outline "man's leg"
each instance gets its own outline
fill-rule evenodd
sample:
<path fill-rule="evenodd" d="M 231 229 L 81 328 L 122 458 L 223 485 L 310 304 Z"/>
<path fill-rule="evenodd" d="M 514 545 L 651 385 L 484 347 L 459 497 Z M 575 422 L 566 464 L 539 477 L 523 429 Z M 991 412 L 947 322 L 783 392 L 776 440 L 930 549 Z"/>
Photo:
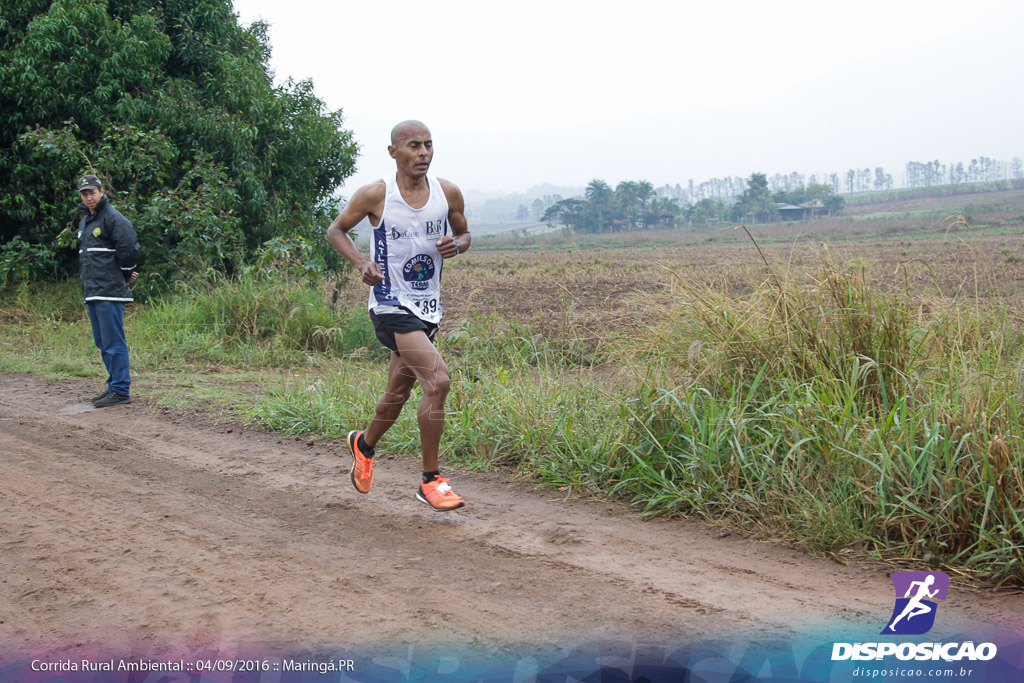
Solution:
<path fill-rule="evenodd" d="M 105 349 L 103 342 L 102 327 L 98 311 L 96 310 L 97 302 L 87 302 L 87 309 L 90 320 L 95 345 L 100 352 L 103 364 L 108 373 L 106 382 L 108 391 L 112 380 L 110 368 L 111 363 L 109 355 Z"/>
<path fill-rule="evenodd" d="M 108 361 L 108 368 L 110 376 L 110 388 L 116 393 L 123 396 L 130 396 L 130 387 L 129 354 L 123 327 L 124 302 L 97 301 L 92 303 L 99 326 L 101 341 L 101 352 Z"/>
<path fill-rule="evenodd" d="M 102 325 L 103 342 L 110 359 L 111 389 L 118 394 L 125 396 L 130 395 L 130 386 L 129 353 L 123 326 L 125 304 L 121 302 L 98 302 L 102 304 L 98 308 Z"/>
<path fill-rule="evenodd" d="M 418 421 L 424 472 L 437 471 L 439 446 L 444 426 L 445 416 L 444 406 L 450 385 L 449 370 L 440 355 L 425 333 L 421 331 L 395 334 L 402 367 L 399 371 L 399 375 L 407 378 L 410 374 L 415 381 L 419 381 L 423 394 L 418 410 Z"/>
<path fill-rule="evenodd" d="M 385 391 L 377 403 L 374 416 L 363 435 L 364 440 L 369 448 L 373 448 L 379 440 L 394 423 L 400 415 L 401 411 L 409 397 L 417 377 L 406 368 L 402 358 L 392 351 Z"/>
<path fill-rule="evenodd" d="M 366 430 L 354 430 L 349 432 L 346 439 L 348 447 L 353 457 L 353 462 L 349 477 L 359 493 L 367 493 L 372 489 L 374 462 L 374 447 L 379 440 L 395 422 L 409 396 L 416 377 L 405 371 L 401 359 L 392 351 L 386 390 L 377 403 L 374 416 Z"/>

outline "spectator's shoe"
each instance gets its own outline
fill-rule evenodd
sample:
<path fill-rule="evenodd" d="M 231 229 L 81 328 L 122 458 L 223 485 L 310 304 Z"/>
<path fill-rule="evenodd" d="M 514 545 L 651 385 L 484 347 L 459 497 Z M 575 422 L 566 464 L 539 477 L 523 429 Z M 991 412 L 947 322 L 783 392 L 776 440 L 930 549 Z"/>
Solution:
<path fill-rule="evenodd" d="M 358 492 L 365 494 L 370 491 L 373 481 L 373 458 L 363 454 L 358 445 L 359 438 L 364 432 L 360 430 L 353 430 L 347 434 L 347 444 L 353 458 L 353 463 L 350 473 L 352 483 Z"/>
<path fill-rule="evenodd" d="M 455 510 L 465 505 L 465 500 L 453 492 L 449 484 L 449 479 L 435 475 L 434 480 L 428 483 L 421 483 L 416 496 L 418 500 L 426 504 L 436 511 L 443 512 Z"/>
<path fill-rule="evenodd" d="M 113 390 L 108 387 L 105 391 L 95 396 L 91 399 L 93 403 L 102 399 L 106 398 Z"/>
<path fill-rule="evenodd" d="M 98 408 L 126 404 L 130 404 L 132 400 L 129 395 L 121 394 L 114 391 L 111 391 L 101 398 L 93 402 L 94 406 Z"/>

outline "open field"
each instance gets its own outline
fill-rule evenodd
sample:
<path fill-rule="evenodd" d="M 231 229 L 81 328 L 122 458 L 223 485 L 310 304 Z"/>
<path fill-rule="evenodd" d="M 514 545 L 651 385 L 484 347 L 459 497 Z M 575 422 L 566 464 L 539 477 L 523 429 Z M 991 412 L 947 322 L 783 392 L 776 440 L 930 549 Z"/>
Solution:
<path fill-rule="evenodd" d="M 541 235 L 530 239 L 482 237 L 466 257 L 450 264 L 446 276 L 447 327 L 457 326 L 469 316 L 494 313 L 502 320 L 533 321 L 556 336 L 573 336 L 573 325 L 600 326 L 606 330 L 629 329 L 644 322 L 636 314 L 650 306 L 655 317 L 682 280 L 703 282 L 744 292 L 764 280 L 765 257 L 771 267 L 801 282 L 813 282 L 823 269 L 825 260 L 839 264 L 861 263 L 878 287 L 904 289 L 913 295 L 944 302 L 1004 298 L 1010 306 L 1024 302 L 1024 193 L 1017 191 L 981 195 L 909 200 L 895 204 L 863 205 L 839 218 L 749 226 L 749 233 L 734 226 L 665 229 L 603 235 Z M 347 297 L 357 299 L 363 293 L 357 281 L 348 280 Z"/>

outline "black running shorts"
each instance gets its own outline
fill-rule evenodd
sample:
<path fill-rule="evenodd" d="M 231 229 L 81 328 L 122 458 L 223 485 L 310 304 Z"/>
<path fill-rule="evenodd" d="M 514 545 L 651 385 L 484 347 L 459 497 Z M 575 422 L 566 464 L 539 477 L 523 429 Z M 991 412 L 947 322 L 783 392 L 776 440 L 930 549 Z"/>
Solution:
<path fill-rule="evenodd" d="M 395 333 L 406 333 L 420 330 L 425 332 L 429 340 L 433 342 L 439 325 L 422 320 L 403 307 L 400 313 L 389 313 L 378 315 L 370 310 L 370 317 L 374 327 L 376 336 L 385 347 L 398 354 Z"/>

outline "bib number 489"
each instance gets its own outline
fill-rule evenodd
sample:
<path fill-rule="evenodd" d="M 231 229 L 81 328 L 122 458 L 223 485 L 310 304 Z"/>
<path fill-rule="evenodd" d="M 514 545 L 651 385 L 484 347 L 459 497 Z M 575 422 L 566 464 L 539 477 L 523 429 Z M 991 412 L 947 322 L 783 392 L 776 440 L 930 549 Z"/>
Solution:
<path fill-rule="evenodd" d="M 438 309 L 438 299 L 431 299 L 417 302 L 417 306 L 421 309 L 422 314 L 429 314 L 436 313 Z"/>

